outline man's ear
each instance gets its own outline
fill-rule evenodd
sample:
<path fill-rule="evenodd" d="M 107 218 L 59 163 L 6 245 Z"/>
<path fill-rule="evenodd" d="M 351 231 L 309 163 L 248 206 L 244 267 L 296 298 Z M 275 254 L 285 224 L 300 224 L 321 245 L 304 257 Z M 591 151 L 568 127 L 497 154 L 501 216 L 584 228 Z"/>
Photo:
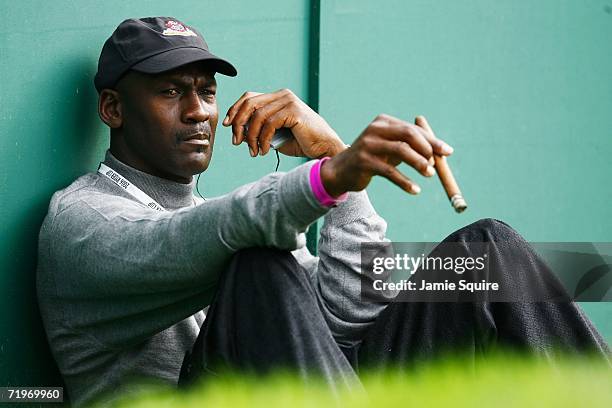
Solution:
<path fill-rule="evenodd" d="M 109 89 L 103 89 L 99 95 L 98 108 L 98 113 L 101 120 L 112 129 L 120 128 L 122 124 L 122 107 L 119 93 L 115 90 Z"/>

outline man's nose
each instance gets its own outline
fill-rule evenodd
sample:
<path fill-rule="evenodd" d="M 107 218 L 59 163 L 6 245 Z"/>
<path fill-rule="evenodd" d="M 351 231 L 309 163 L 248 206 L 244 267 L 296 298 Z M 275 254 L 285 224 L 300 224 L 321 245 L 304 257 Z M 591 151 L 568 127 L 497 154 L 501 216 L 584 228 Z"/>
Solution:
<path fill-rule="evenodd" d="M 208 121 L 210 117 L 210 113 L 207 108 L 206 104 L 201 100 L 200 96 L 196 93 L 192 93 L 185 97 L 184 96 L 183 121 L 186 122 L 196 123 Z"/>

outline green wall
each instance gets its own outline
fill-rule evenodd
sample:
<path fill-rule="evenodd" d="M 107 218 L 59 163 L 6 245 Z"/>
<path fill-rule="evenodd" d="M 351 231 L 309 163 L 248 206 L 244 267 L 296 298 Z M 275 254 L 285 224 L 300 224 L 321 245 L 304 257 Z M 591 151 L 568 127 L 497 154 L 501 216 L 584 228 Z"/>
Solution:
<path fill-rule="evenodd" d="M 46 1 L 0 2 L 5 23 L 0 29 L 0 190 L 3 194 L 0 209 L 0 385 L 58 385 L 38 315 L 34 287 L 37 233 L 51 194 L 85 172 L 95 170 L 108 144 L 108 133 L 96 116 L 96 96 L 92 81 L 98 54 L 103 42 L 122 19 L 134 16 L 172 15 L 200 28 L 213 51 L 235 63 L 240 73 L 236 79 L 219 77 L 219 103 L 222 113 L 245 90 L 265 92 L 287 87 L 319 106 L 321 112 L 349 144 L 379 111 L 410 119 L 419 114 L 427 115 L 437 132 L 457 149 L 451 163 L 471 207 L 465 214 L 455 216 L 435 179 L 421 182 L 424 192 L 418 197 L 408 196 L 385 181 L 376 181 L 369 190 L 374 205 L 389 222 L 389 236 L 396 240 L 439 240 L 456 228 L 482 217 L 498 217 L 510 223 L 530 241 L 612 241 L 610 170 L 612 115 L 612 59 L 608 43 L 612 35 L 612 17 L 604 1 L 423 1 L 320 1 L 320 35 L 310 32 L 316 0 L 251 2 L 245 1 L 80 1 Z M 274 170 L 275 157 L 250 158 L 244 148 L 231 147 L 229 130 L 219 129 L 212 166 L 200 182 L 200 192 L 211 197 Z M 589 304 L 584 306 L 608 338 L 612 340 L 611 304 Z M 299 163 L 299 159 L 281 158 L 283 171 Z"/>
<path fill-rule="evenodd" d="M 438 181 L 424 179 L 406 167 L 406 173 L 419 181 L 423 190 L 419 197 L 410 196 L 385 180 L 375 180 L 368 190 L 375 208 L 389 221 L 388 236 L 395 241 L 438 241 L 458 228 L 485 216 L 505 220 L 530 241 L 591 241 L 612 242 L 612 50 L 612 5 L 600 0 L 540 0 L 468 1 L 388 0 L 376 2 L 366 0 L 322 1 L 320 67 L 320 112 L 347 142 L 351 142 L 377 113 L 385 112 L 410 121 L 418 114 L 426 115 L 437 135 L 455 147 L 455 154 L 449 161 L 470 208 L 459 216 L 453 212 Z M 612 303 L 584 303 L 583 307 L 608 339 L 612 341 Z"/>
<path fill-rule="evenodd" d="M 219 109 L 224 113 L 245 90 L 266 92 L 288 87 L 305 99 L 308 92 L 308 51 L 310 2 L 304 1 L 275 1 L 262 5 L 251 2 L 185 1 L 111 1 L 2 2 L 3 21 L 11 21 L 0 28 L 0 76 L 2 83 L 0 110 L 0 189 L 2 196 L 0 207 L 0 311 L 0 385 L 39 385 L 52 383 L 56 374 L 50 360 L 36 305 L 34 279 L 36 260 L 37 234 L 52 193 L 87 171 L 95 171 L 109 142 L 108 131 L 98 119 L 96 108 L 97 95 L 92 83 L 100 50 L 104 41 L 123 19 L 136 16 L 165 15 L 174 16 L 201 29 L 213 51 L 233 62 L 239 71 L 238 78 L 219 77 Z M 200 190 L 203 195 L 214 196 L 274 171 L 276 163 L 274 155 L 251 159 L 245 146 L 237 148 L 231 146 L 231 131 L 220 127 L 216 141 L 215 154 L 208 174 L 200 180 Z M 302 161 L 297 158 L 281 158 L 281 170 L 288 170 Z"/>

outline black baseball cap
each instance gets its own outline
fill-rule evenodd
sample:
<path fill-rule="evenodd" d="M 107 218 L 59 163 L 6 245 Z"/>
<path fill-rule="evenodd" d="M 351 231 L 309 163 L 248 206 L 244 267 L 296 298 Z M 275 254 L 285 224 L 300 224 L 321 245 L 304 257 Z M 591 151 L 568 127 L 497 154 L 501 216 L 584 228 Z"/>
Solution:
<path fill-rule="evenodd" d="M 120 24 L 106 41 L 99 56 L 98 69 L 94 81 L 95 86 L 98 92 L 105 88 L 113 88 L 122 76 L 129 70 L 152 74 L 164 72 L 197 61 L 206 61 L 215 72 L 230 76 L 237 76 L 237 71 L 231 63 L 211 53 L 202 35 L 195 29 L 172 17 L 149 17 L 137 19 L 127 19 Z"/>

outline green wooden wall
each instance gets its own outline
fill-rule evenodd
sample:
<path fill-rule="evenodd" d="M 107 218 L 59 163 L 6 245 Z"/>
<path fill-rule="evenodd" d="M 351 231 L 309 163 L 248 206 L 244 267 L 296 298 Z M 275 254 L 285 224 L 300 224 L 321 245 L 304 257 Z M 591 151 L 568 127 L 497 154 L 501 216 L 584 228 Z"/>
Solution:
<path fill-rule="evenodd" d="M 126 18 L 159 15 L 174 16 L 200 28 L 213 52 L 232 61 L 240 71 L 237 78 L 219 77 L 219 108 L 224 112 L 246 90 L 265 92 L 288 87 L 305 99 L 308 92 L 308 52 L 310 3 L 305 0 L 288 2 L 272 1 L 265 5 L 244 1 L 112 1 L 103 2 L 85 1 L 44 1 L 2 2 L 3 21 L 11 21 L 0 28 L 0 75 L 2 87 L 0 109 L 0 189 L 2 196 L 0 207 L 0 311 L 0 385 L 39 385 L 49 383 L 56 375 L 49 356 L 36 305 L 34 279 L 38 230 L 53 192 L 67 185 L 79 175 L 96 169 L 109 142 L 108 131 L 98 119 L 96 108 L 97 95 L 92 84 L 100 48 L 117 24 Z M 277 162 L 274 156 L 251 159 L 246 149 L 231 146 L 231 132 L 221 127 L 216 138 L 215 154 L 208 174 L 200 179 L 200 191 L 204 195 L 217 195 L 273 171 Z M 281 169 L 286 170 L 300 163 L 301 159 L 282 158 Z"/>
<path fill-rule="evenodd" d="M 376 114 L 383 111 L 409 120 L 418 114 L 427 114 L 436 131 L 457 149 L 451 163 L 471 207 L 466 214 L 454 215 L 436 180 L 421 182 L 424 192 L 418 197 L 407 196 L 388 183 L 377 180 L 369 190 L 375 206 L 389 222 L 389 236 L 395 240 L 439 240 L 458 227 L 484 216 L 505 219 L 528 239 L 536 241 L 612 241 L 610 170 L 612 115 L 612 56 L 608 42 L 612 35 L 612 8 L 604 1 L 538 0 L 403 1 L 327 0 L 315 0 L 250 2 L 246 1 L 35 1 L 0 1 L 4 24 L 0 28 L 0 241 L 0 385 L 50 385 L 59 383 L 47 348 L 36 305 L 34 286 L 37 234 L 51 194 L 85 172 L 95 170 L 108 144 L 108 132 L 96 116 L 96 94 L 91 82 L 102 43 L 122 19 L 135 16 L 172 15 L 201 29 L 213 51 L 235 63 L 240 73 L 235 79 L 219 77 L 219 105 L 222 112 L 245 90 L 265 92 L 287 87 L 314 104 L 349 144 Z M 228 129 L 219 129 L 212 166 L 200 181 L 200 192 L 213 197 L 274 170 L 275 157 L 250 158 L 244 148 L 232 147 Z M 611 304 L 588 304 L 584 306 L 603 332 L 612 340 Z M 282 158 L 281 169 L 286 171 L 301 160 Z"/>
<path fill-rule="evenodd" d="M 455 155 L 449 161 L 470 207 L 461 216 L 453 213 L 437 179 L 421 181 L 422 193 L 417 197 L 410 196 L 385 180 L 376 180 L 369 189 L 372 202 L 381 215 L 389 221 L 388 236 L 395 241 L 438 241 L 459 227 L 484 217 L 498 218 L 508 222 L 529 241 L 591 241 L 612 242 L 612 47 L 612 2 L 596 0 L 506 0 L 493 2 L 486 0 L 440 1 L 418 0 L 352 1 L 323 0 L 321 13 L 320 88 L 320 112 L 348 142 L 354 138 L 379 111 L 410 120 L 420 113 L 426 115 L 437 134 L 455 147 Z M 612 303 L 584 303 L 584 308 L 607 338 L 612 342 Z M 413 170 L 406 173 L 419 178 Z"/>

